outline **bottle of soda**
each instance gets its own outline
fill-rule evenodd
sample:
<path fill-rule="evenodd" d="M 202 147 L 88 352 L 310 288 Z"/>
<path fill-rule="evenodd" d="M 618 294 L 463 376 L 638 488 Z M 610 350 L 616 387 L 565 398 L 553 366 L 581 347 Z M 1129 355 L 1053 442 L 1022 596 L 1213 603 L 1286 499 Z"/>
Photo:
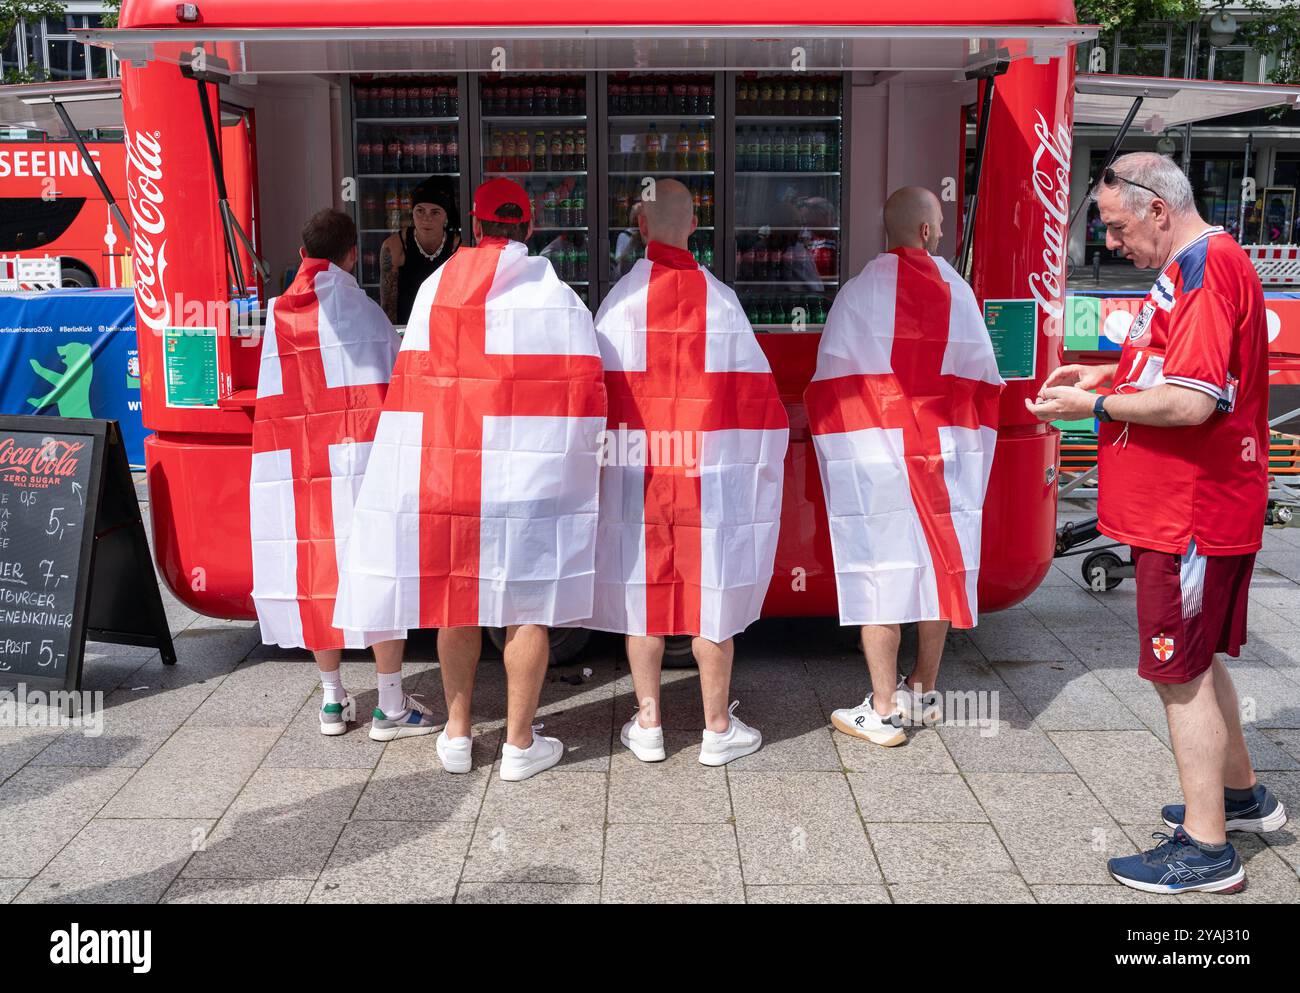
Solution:
<path fill-rule="evenodd" d="M 357 171 L 362 174 L 372 172 L 371 153 L 371 144 L 366 139 L 357 144 Z"/>
<path fill-rule="evenodd" d="M 533 148 L 533 167 L 534 171 L 547 171 L 547 145 L 544 132 L 541 130 L 536 130 Z"/>
<path fill-rule="evenodd" d="M 560 200 L 557 221 L 559 226 L 567 228 L 573 226 L 572 198 L 567 194 Z"/>
<path fill-rule="evenodd" d="M 745 115 L 749 113 L 750 89 L 750 83 L 748 79 L 742 77 L 737 81 L 736 92 L 736 111 L 737 115 Z"/>
<path fill-rule="evenodd" d="M 784 82 L 780 80 L 776 80 L 773 84 L 772 89 L 772 108 L 771 113 L 776 114 L 784 114 L 787 112 L 786 103 L 786 88 Z"/>
<path fill-rule="evenodd" d="M 713 195 L 710 186 L 706 185 L 700 196 L 699 219 L 699 225 L 706 227 L 712 227 L 714 223 L 713 213 L 714 209 Z"/>
<path fill-rule="evenodd" d="M 712 270 L 714 261 L 712 238 L 705 236 L 701 256 L 701 263 L 704 268 Z"/>
<path fill-rule="evenodd" d="M 435 129 L 426 142 L 427 148 L 427 153 L 423 172 L 441 173 L 447 171 L 447 151 L 442 129 Z"/>
<path fill-rule="evenodd" d="M 771 159 L 773 171 L 782 171 L 787 168 L 786 159 L 786 134 L 779 130 L 773 133 Z"/>
<path fill-rule="evenodd" d="M 446 171 L 453 172 L 459 172 L 459 164 L 458 141 L 456 129 L 452 128 L 447 134 L 444 144 L 444 158 Z"/>
<path fill-rule="evenodd" d="M 562 131 L 552 131 L 550 138 L 550 169 L 553 171 L 563 171 L 567 168 L 564 156 L 563 139 Z"/>
<path fill-rule="evenodd" d="M 813 140 L 812 133 L 806 128 L 802 128 L 799 134 L 799 160 L 798 167 L 800 171 L 813 171 Z"/>
<path fill-rule="evenodd" d="M 651 122 L 646 137 L 645 169 L 656 171 L 660 169 L 660 163 L 661 141 L 655 124 Z"/>
<path fill-rule="evenodd" d="M 414 164 L 412 171 L 423 173 L 434 171 L 441 171 L 442 148 L 436 131 L 432 136 L 425 132 L 420 132 L 415 135 L 413 140 Z"/>
<path fill-rule="evenodd" d="M 811 153 L 811 170 L 819 172 L 828 171 L 826 134 L 820 131 L 813 134 Z"/>
<path fill-rule="evenodd" d="M 563 147 L 566 164 L 566 168 L 570 170 L 574 169 L 577 159 L 576 142 L 576 138 L 573 130 L 566 130 Z"/>
<path fill-rule="evenodd" d="M 770 79 L 765 79 L 759 82 L 759 91 L 757 113 L 761 115 L 769 115 L 774 113 L 772 108 L 773 92 L 773 87 Z"/>
<path fill-rule="evenodd" d="M 577 280 L 585 280 L 587 276 L 589 264 L 589 258 L 587 249 L 585 244 L 576 250 L 576 259 L 574 269 L 574 278 Z"/>
<path fill-rule="evenodd" d="M 587 168 L 586 145 L 586 132 L 584 128 L 579 128 L 576 133 L 575 148 L 575 157 L 572 168 L 578 171 L 585 172 Z"/>
<path fill-rule="evenodd" d="M 760 135 L 759 153 L 756 167 L 757 171 L 773 171 L 773 140 L 771 131 L 764 127 Z"/>
<path fill-rule="evenodd" d="M 530 85 L 524 85 L 521 89 L 520 115 L 532 115 L 534 112 L 534 87 Z"/>
<path fill-rule="evenodd" d="M 713 87 L 709 84 L 701 84 L 699 88 L 700 92 L 699 105 L 699 113 L 704 114 L 713 114 Z"/>
<path fill-rule="evenodd" d="M 571 198 L 572 206 L 572 225 L 578 227 L 584 227 L 586 224 L 585 209 L 585 197 L 580 189 L 575 191 L 575 195 Z"/>
<path fill-rule="evenodd" d="M 609 107 L 609 111 L 611 115 L 619 115 L 624 113 L 623 108 L 623 85 L 616 83 L 610 83 L 608 87 Z"/>
<path fill-rule="evenodd" d="M 713 168 L 711 149 L 711 141 L 708 133 L 701 124 L 697 130 L 694 141 L 695 167 L 698 171 L 707 172 Z"/>
<path fill-rule="evenodd" d="M 751 126 L 748 131 L 746 138 L 746 154 L 747 170 L 752 171 L 759 171 L 761 163 L 761 132 L 759 128 Z"/>
<path fill-rule="evenodd" d="M 678 131 L 675 141 L 676 152 L 674 160 L 674 169 L 680 171 L 688 171 L 691 166 L 691 140 L 684 128 Z"/>
<path fill-rule="evenodd" d="M 403 138 L 401 144 L 401 152 L 403 167 L 403 171 L 409 172 L 413 172 L 417 171 L 418 167 L 413 136 L 408 133 Z"/>
<path fill-rule="evenodd" d="M 390 173 L 399 173 L 403 171 L 401 156 L 402 148 L 400 138 L 395 135 L 389 135 L 386 144 L 386 150 L 384 166 L 384 171 Z"/>

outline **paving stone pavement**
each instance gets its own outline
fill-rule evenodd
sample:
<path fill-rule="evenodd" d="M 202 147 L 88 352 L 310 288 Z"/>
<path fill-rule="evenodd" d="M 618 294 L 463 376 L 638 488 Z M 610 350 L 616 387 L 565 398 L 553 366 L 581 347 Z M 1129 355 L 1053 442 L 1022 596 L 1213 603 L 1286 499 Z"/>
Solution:
<path fill-rule="evenodd" d="M 976 632 L 951 634 L 940 687 L 971 708 L 967 724 L 909 731 L 906 746 L 883 750 L 830 730 L 829 710 L 858 702 L 868 689 L 865 665 L 832 621 L 764 621 L 739 640 L 733 692 L 742 717 L 765 733 L 764 749 L 723 769 L 697 763 L 701 713 L 694 671 L 665 671 L 666 762 L 643 766 L 618 743 L 618 730 L 632 711 L 631 684 L 617 639 L 597 636 L 583 662 L 550 671 L 539 719 L 571 748 L 560 767 L 523 784 L 503 784 L 496 775 L 503 726 L 504 682 L 500 661 L 485 657 L 479 672 L 473 772 L 455 778 L 440 771 L 431 737 L 371 743 L 363 726 L 329 740 L 315 730 L 320 688 L 309 655 L 261 646 L 254 625 L 201 618 L 167 597 L 180 663 L 167 668 L 148 650 L 88 645 L 85 684 L 106 694 L 102 737 L 66 730 L 0 728 L 0 902 L 351 902 L 394 898 L 438 902 L 724 901 L 729 902 L 1152 902 L 1108 878 L 1105 858 L 1147 847 L 1161 804 L 1181 799 L 1161 707 L 1134 670 L 1136 636 L 1132 582 L 1100 595 L 1081 584 L 1077 559 L 1058 560 L 1039 590 L 1015 609 L 985 616 Z M 1256 767 L 1294 813 L 1289 829 L 1265 837 L 1233 835 L 1249 872 L 1246 891 L 1216 901 L 1297 903 L 1300 899 L 1300 530 L 1268 531 L 1251 590 L 1251 641 L 1233 667 Z M 431 635 L 421 632 L 409 643 L 405 685 L 439 712 L 444 703 Z M 363 714 L 375 704 L 373 666 L 362 653 L 347 653 L 342 675 Z"/>

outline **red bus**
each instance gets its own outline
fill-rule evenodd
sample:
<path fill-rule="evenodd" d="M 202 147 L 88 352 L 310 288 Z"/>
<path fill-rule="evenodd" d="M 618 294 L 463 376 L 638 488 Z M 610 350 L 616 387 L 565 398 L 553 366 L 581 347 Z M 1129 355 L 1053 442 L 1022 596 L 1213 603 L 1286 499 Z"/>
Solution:
<path fill-rule="evenodd" d="M 0 142 L 0 259 L 59 257 L 63 287 L 131 287 L 135 281 L 130 236 L 114 221 L 113 208 L 69 130 L 68 122 L 85 138 L 85 148 L 108 191 L 124 214 L 130 214 L 126 201 L 126 161 L 120 79 L 0 85 L 0 126 L 27 131 L 28 139 Z M 235 217 L 257 242 L 254 122 L 251 110 L 220 104 L 220 139 L 222 164 Z M 246 252 L 243 257 L 246 285 L 257 285 L 256 273 Z"/>

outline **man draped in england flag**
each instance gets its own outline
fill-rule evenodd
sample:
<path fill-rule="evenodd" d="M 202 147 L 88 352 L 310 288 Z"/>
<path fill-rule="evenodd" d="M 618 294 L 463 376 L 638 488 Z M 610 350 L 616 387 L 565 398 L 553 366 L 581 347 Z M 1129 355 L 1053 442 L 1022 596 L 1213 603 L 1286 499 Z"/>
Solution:
<path fill-rule="evenodd" d="M 343 690 L 339 669 L 342 648 L 373 647 L 378 668 L 379 706 L 374 713 L 369 736 L 384 741 L 433 731 L 433 718 L 400 686 L 405 626 L 385 625 L 339 628 L 333 622 L 340 563 L 351 528 L 353 502 L 364 471 L 400 339 L 383 312 L 358 285 L 352 274 L 357 260 L 357 230 L 350 216 L 328 208 L 311 217 L 302 231 L 302 260 L 294 280 L 283 296 L 270 300 L 261 355 L 254 421 L 250 500 L 255 605 L 264 643 L 313 650 L 321 675 L 324 698 L 320 716 L 322 734 L 341 735 L 355 716 L 355 703 Z"/>
<path fill-rule="evenodd" d="M 622 741 L 642 761 L 662 761 L 665 755 L 659 709 L 659 685 L 665 635 L 691 635 L 700 672 L 706 722 L 699 761 L 719 766 L 760 748 L 761 734 L 729 713 L 728 702 L 734 635 L 758 618 L 772 573 L 778 535 L 788 423 L 770 368 L 734 292 L 697 264 L 686 246 L 696 224 L 690 190 L 677 180 L 659 180 L 641 206 L 638 222 L 648 252 L 612 290 L 595 319 L 609 398 L 609 425 L 602 456 L 594 615 L 585 625 L 627 634 L 627 652 L 638 704 L 637 714 L 622 728 Z"/>
<path fill-rule="evenodd" d="M 532 723 L 549 657 L 548 625 L 576 624 L 590 616 L 592 606 L 598 485 L 598 448 L 606 412 L 602 370 L 590 311 L 543 257 L 530 257 L 525 243 L 532 230 L 529 198 L 519 183 L 499 177 L 477 189 L 472 213 L 475 247 L 463 246 L 425 281 L 417 293 L 356 505 L 352 539 L 341 581 L 336 623 L 358 627 L 439 628 L 438 651 L 449 716 L 436 748 L 445 770 L 463 774 L 471 769 L 471 699 L 483 625 L 506 627 L 507 727 L 500 774 L 504 780 L 523 780 L 559 762 L 564 750 L 558 739 L 534 735 Z"/>
<path fill-rule="evenodd" d="M 930 191 L 910 186 L 891 194 L 884 209 L 888 249 L 842 287 L 833 305 L 819 347 L 817 370 L 804 395 L 826 497 L 842 625 L 859 625 L 873 688 L 861 705 L 834 711 L 831 722 L 842 731 L 888 747 L 904 742 L 903 723 L 932 723 L 942 718 L 934 689 L 947 629 L 974 627 L 983 504 L 994 452 L 1001 379 L 983 316 L 969 287 L 945 261 L 932 255 L 941 239 L 942 205 Z M 897 678 L 900 623 L 919 622 L 917 665 L 907 680 Z"/>

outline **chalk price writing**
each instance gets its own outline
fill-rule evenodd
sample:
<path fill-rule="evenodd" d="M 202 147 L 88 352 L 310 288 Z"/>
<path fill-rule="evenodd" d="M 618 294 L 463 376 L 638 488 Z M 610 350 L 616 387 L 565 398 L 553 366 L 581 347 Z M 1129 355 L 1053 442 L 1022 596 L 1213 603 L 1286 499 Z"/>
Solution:
<path fill-rule="evenodd" d="M 45 533 L 49 536 L 56 537 L 56 540 L 61 541 L 64 535 L 65 530 L 75 528 L 76 524 L 73 521 L 65 522 L 58 516 L 58 512 L 64 511 L 65 507 L 59 506 L 51 508 L 49 520 Z"/>
<path fill-rule="evenodd" d="M 53 572 L 54 560 L 41 560 L 40 565 L 44 569 L 43 576 L 45 583 L 45 588 L 49 588 L 51 580 L 54 580 L 54 585 L 57 590 L 62 581 L 69 578 L 67 574 L 60 574 L 56 577 Z"/>
<path fill-rule="evenodd" d="M 36 505 L 38 494 L 36 491 L 28 490 L 21 490 L 19 493 L 19 501 L 23 506 L 30 507 Z"/>
<path fill-rule="evenodd" d="M 66 657 L 64 653 L 54 654 L 52 647 L 53 643 L 51 639 L 45 639 L 41 641 L 40 652 L 42 659 L 38 661 L 37 665 L 43 668 L 51 665 L 57 660 L 61 660 Z"/>

